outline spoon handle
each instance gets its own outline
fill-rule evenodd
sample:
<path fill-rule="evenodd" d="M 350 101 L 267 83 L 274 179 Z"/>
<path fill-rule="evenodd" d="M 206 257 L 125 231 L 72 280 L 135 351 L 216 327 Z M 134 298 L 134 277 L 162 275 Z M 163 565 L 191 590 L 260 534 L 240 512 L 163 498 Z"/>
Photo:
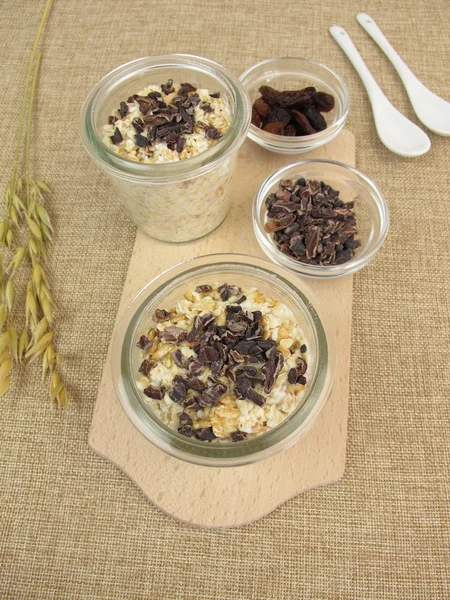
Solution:
<path fill-rule="evenodd" d="M 348 34 L 342 27 L 336 25 L 329 28 L 330 33 L 335 40 L 347 56 L 360 77 L 367 91 L 370 100 L 373 106 L 375 100 L 384 99 L 388 100 L 372 75 Z"/>
<path fill-rule="evenodd" d="M 408 89 L 408 84 L 417 79 L 416 77 L 394 49 L 373 19 L 367 13 L 358 13 L 357 18 L 358 22 L 379 46 L 392 63 L 403 82 Z"/>

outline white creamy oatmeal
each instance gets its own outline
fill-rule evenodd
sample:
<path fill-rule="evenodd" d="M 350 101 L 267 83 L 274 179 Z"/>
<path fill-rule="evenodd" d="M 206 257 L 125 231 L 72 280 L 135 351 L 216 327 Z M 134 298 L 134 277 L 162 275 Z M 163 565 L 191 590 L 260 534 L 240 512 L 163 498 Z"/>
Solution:
<path fill-rule="evenodd" d="M 137 377 L 137 386 L 142 391 L 146 401 L 159 419 L 166 425 L 184 435 L 206 441 L 240 441 L 260 435 L 277 426 L 302 403 L 308 383 L 309 354 L 303 331 L 286 305 L 254 288 L 247 289 L 225 283 L 201 286 L 186 292 L 174 308 L 156 310 L 154 317 L 155 325 L 138 339 L 142 362 Z"/>

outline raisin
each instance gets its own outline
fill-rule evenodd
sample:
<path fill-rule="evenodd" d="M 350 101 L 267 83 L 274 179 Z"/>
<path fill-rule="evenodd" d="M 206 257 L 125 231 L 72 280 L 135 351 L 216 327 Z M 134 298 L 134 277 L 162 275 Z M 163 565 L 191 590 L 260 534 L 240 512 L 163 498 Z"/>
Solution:
<path fill-rule="evenodd" d="M 263 98 L 259 98 L 254 102 L 253 106 L 260 116 L 265 118 L 269 117 L 270 113 L 272 112 L 272 108 L 265 102 Z"/>
<path fill-rule="evenodd" d="M 286 91 L 279 93 L 277 100 L 279 106 L 284 107 L 298 107 L 305 106 L 310 103 L 310 95 L 302 90 L 298 91 Z"/>
<path fill-rule="evenodd" d="M 285 128 L 291 120 L 291 115 L 288 111 L 284 109 L 279 107 L 275 107 L 268 117 L 268 123 L 275 123 L 280 122 Z"/>
<path fill-rule="evenodd" d="M 335 104 L 335 100 L 333 96 L 324 92 L 316 92 L 312 99 L 312 104 L 315 109 L 322 112 L 329 112 L 334 108 Z"/>
<path fill-rule="evenodd" d="M 268 104 L 272 105 L 276 105 L 279 93 L 278 91 L 273 88 L 269 86 L 262 86 L 258 89 L 264 101 Z"/>
<path fill-rule="evenodd" d="M 326 129 L 327 125 L 326 121 L 319 111 L 310 106 L 308 106 L 303 109 L 303 113 L 307 118 L 313 128 L 317 131 L 322 131 Z"/>
<path fill-rule="evenodd" d="M 287 136 L 293 137 L 298 135 L 297 130 L 294 124 L 292 123 L 291 123 L 287 125 L 284 131 L 284 135 Z"/>
<path fill-rule="evenodd" d="M 259 114 L 254 107 L 252 110 L 252 118 L 251 123 L 258 128 L 261 128 L 262 124 L 261 118 Z"/>
<path fill-rule="evenodd" d="M 296 123 L 297 129 L 299 135 L 310 135 L 316 133 L 316 130 L 312 126 L 309 121 L 304 114 L 292 109 L 291 113 Z"/>

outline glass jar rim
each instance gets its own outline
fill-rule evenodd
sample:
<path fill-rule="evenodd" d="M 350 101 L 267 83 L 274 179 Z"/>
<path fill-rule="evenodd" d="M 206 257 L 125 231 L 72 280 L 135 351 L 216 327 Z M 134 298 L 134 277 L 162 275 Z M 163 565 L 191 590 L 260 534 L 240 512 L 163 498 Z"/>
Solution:
<path fill-rule="evenodd" d="M 389 229 L 389 213 L 387 204 L 377 185 L 366 175 L 357 169 L 339 161 L 324 159 L 305 159 L 281 167 L 271 174 L 261 185 L 255 197 L 252 210 L 252 216 L 254 229 L 257 240 L 264 252 L 273 260 L 279 260 L 283 266 L 306 277 L 317 278 L 333 278 L 355 273 L 371 261 L 379 250 L 384 242 Z M 309 164 L 332 165 L 357 176 L 371 193 L 372 198 L 381 218 L 380 233 L 373 242 L 370 250 L 364 254 L 356 255 L 349 261 L 340 265 L 332 265 L 326 266 L 310 265 L 296 261 L 280 251 L 272 240 L 267 239 L 264 224 L 261 220 L 261 208 L 270 190 L 275 184 L 283 179 L 285 174 L 295 168 L 299 167 L 299 177 L 301 173 L 301 168 Z"/>
<path fill-rule="evenodd" d="M 100 167 L 109 173 L 134 182 L 164 183 L 168 181 L 181 181 L 199 176 L 208 172 L 239 148 L 245 139 L 250 126 L 251 108 L 248 95 L 239 79 L 218 63 L 202 57 L 186 54 L 166 54 L 135 59 L 117 67 L 102 78 L 90 91 L 83 105 L 81 113 L 81 138 L 87 152 Z M 198 155 L 186 160 L 163 164 L 150 164 L 131 161 L 118 155 L 106 146 L 96 130 L 94 122 L 95 116 L 101 105 L 115 87 L 132 78 L 137 72 L 149 70 L 171 65 L 175 69 L 181 67 L 199 72 L 203 71 L 220 81 L 227 89 L 234 103 L 235 110 L 229 127 L 220 141 Z"/>
<path fill-rule="evenodd" d="M 161 273 L 144 287 L 125 310 L 114 335 L 111 357 L 113 380 L 116 392 L 127 415 L 144 436 L 164 451 L 180 459 L 206 466 L 235 466 L 263 459 L 289 447 L 311 428 L 329 397 L 335 376 L 335 347 L 334 330 L 320 302 L 307 285 L 285 269 L 264 259 L 242 254 L 214 254 L 189 259 Z M 318 354 L 315 377 L 301 405 L 278 426 L 261 436 L 242 442 L 230 444 L 208 444 L 184 437 L 169 428 L 150 415 L 143 407 L 135 386 L 130 382 L 132 369 L 130 359 L 133 343 L 141 322 L 147 315 L 146 310 L 149 303 L 157 297 L 164 294 L 168 286 L 178 284 L 184 279 L 208 268 L 217 268 L 221 265 L 226 265 L 246 270 L 260 276 L 263 272 L 272 284 L 278 285 L 282 291 L 292 298 L 294 295 L 304 311 L 316 341 Z"/>

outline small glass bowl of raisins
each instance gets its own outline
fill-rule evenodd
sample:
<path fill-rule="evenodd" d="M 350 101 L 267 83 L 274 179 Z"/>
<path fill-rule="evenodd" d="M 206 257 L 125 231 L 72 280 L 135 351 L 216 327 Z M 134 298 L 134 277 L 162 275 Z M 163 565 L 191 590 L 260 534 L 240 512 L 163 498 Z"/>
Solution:
<path fill-rule="evenodd" d="M 331 141 L 344 127 L 348 114 L 350 101 L 347 87 L 339 76 L 326 66 L 311 60 L 292 57 L 285 57 L 266 60 L 255 65 L 244 72 L 240 78 L 252 102 L 252 122 L 248 135 L 254 141 L 266 149 L 279 153 L 301 153 L 310 151 Z"/>

